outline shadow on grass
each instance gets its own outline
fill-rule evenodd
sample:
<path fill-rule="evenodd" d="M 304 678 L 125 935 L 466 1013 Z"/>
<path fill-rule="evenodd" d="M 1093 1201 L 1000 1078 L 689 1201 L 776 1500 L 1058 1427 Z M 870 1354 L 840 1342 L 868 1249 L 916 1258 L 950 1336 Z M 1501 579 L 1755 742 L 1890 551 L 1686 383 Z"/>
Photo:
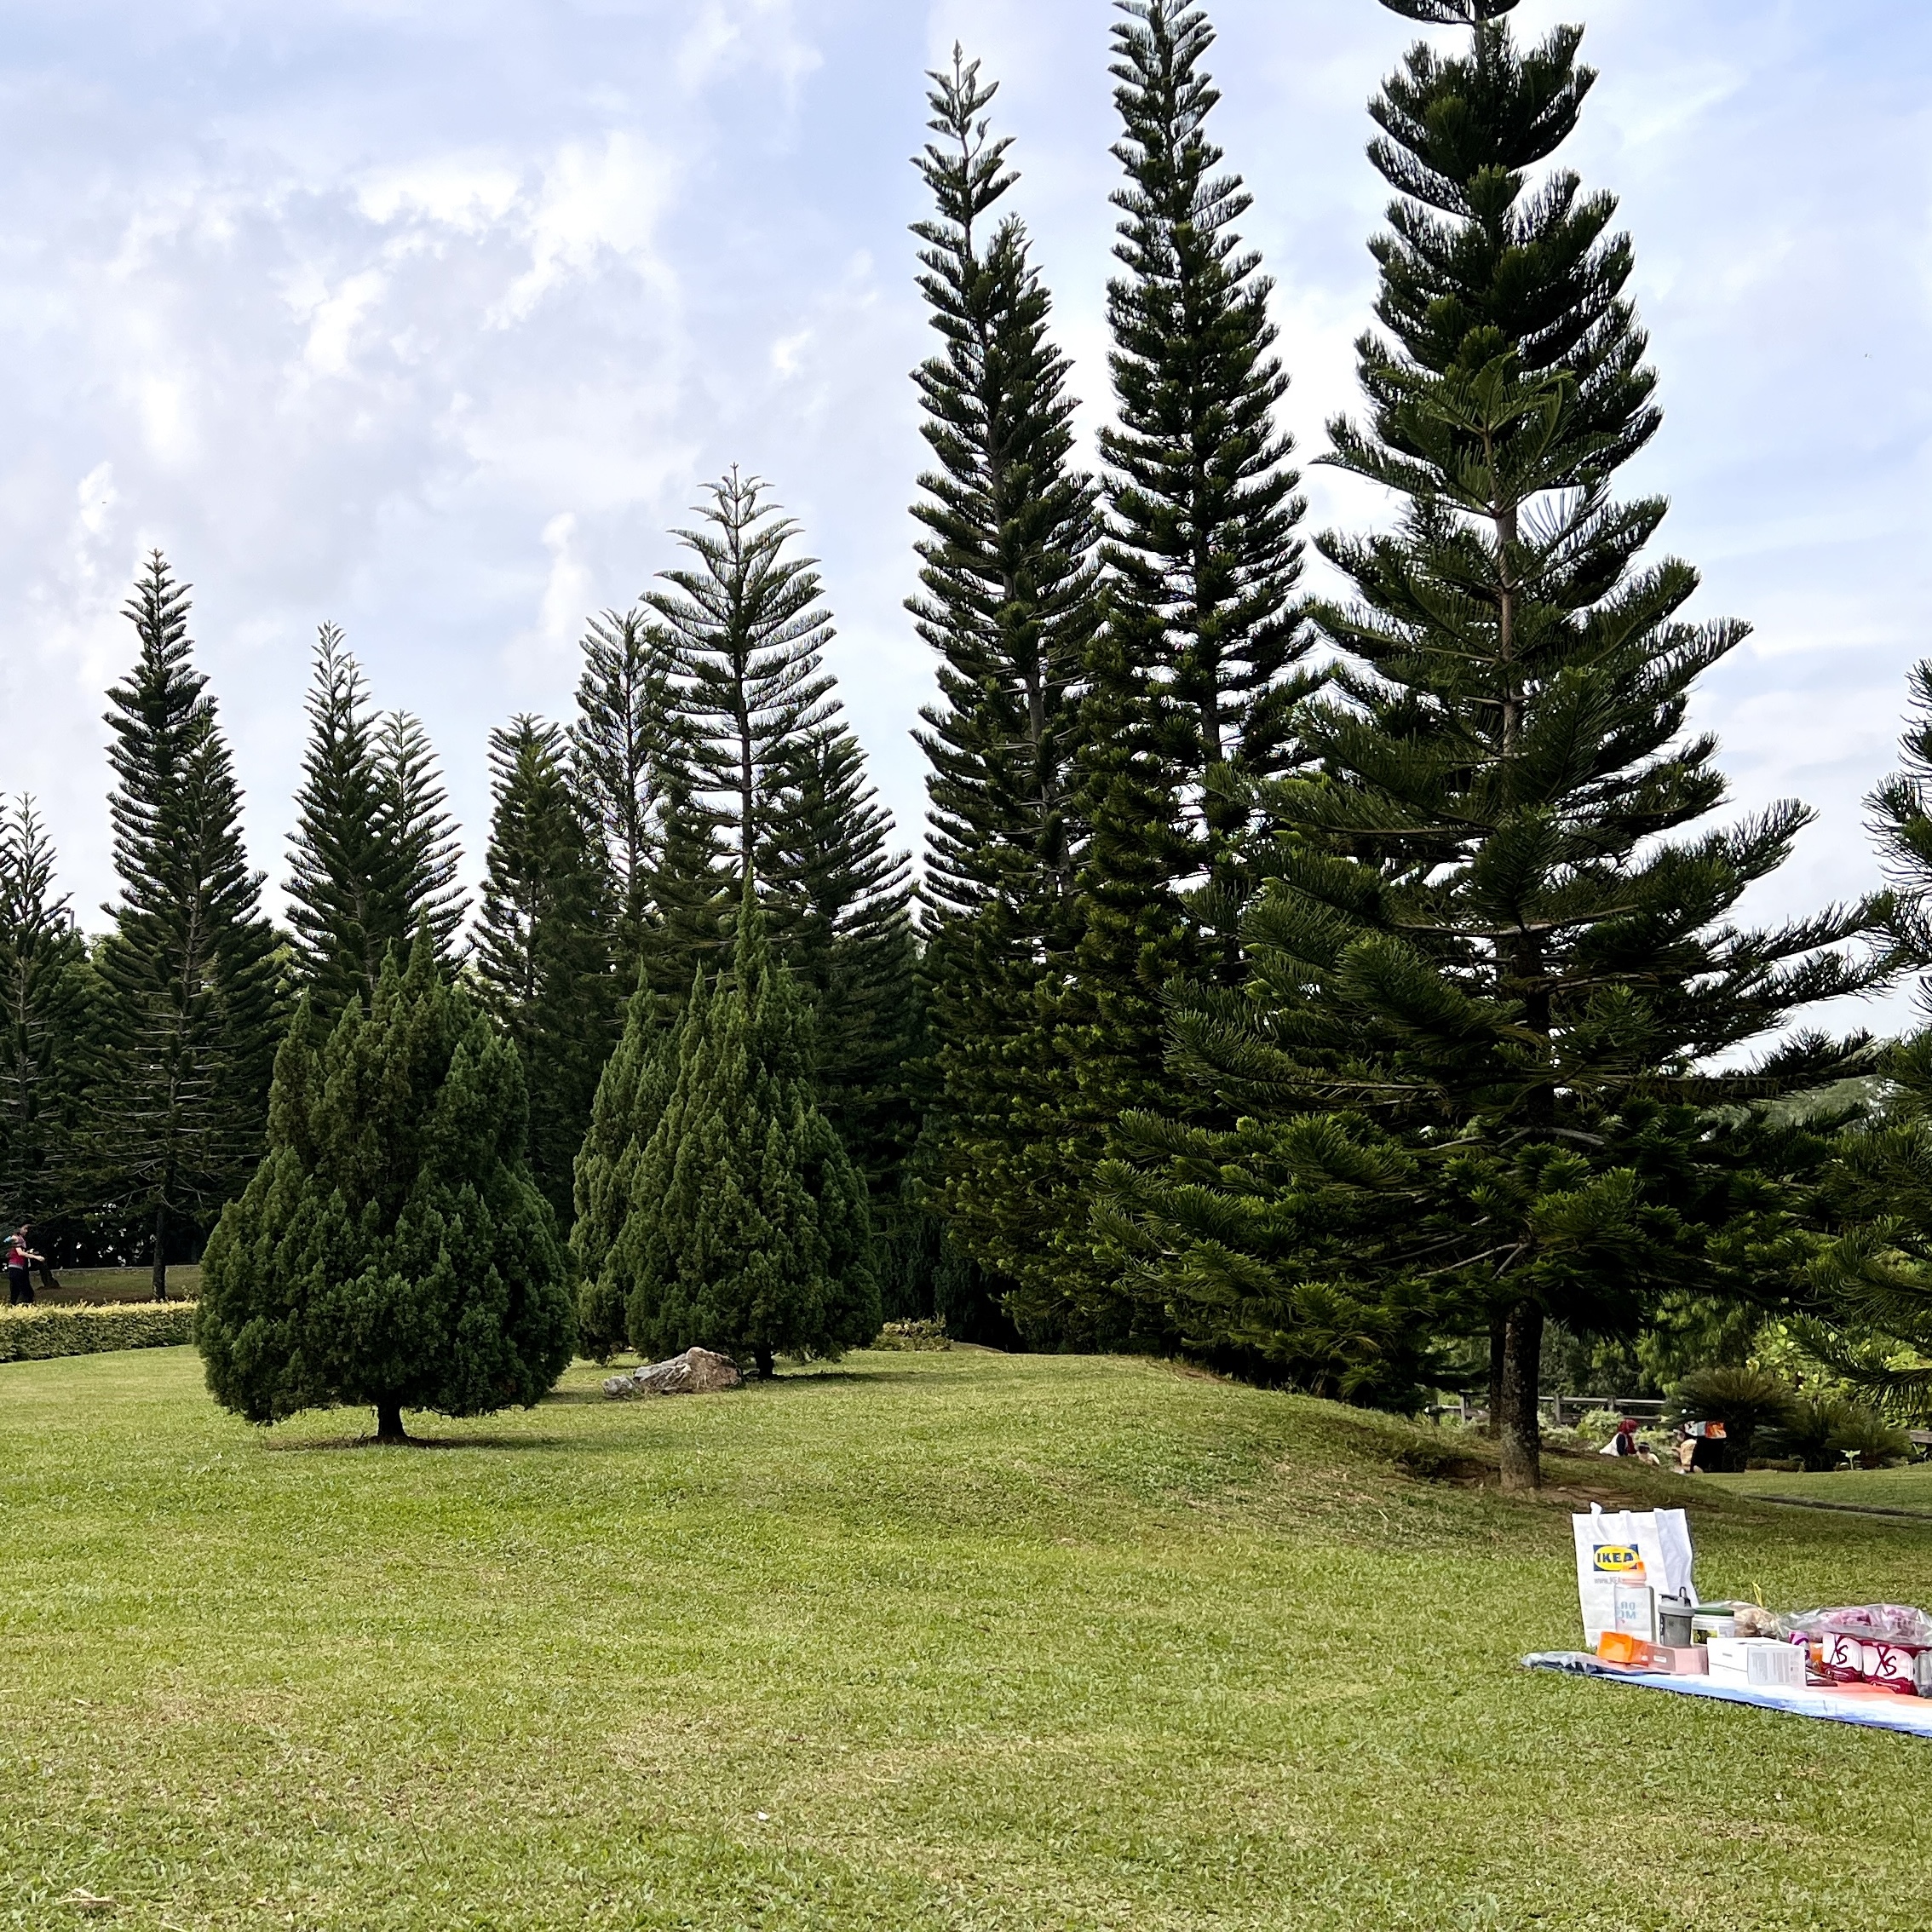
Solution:
<path fill-rule="evenodd" d="M 280 1453 L 335 1452 L 368 1450 L 391 1450 L 401 1452 L 474 1449 L 494 1450 L 580 1450 L 591 1446 L 575 1438 L 544 1436 L 478 1436 L 451 1438 L 412 1436 L 401 1442 L 384 1442 L 371 1435 L 267 1442 L 262 1446 L 267 1452 Z"/>

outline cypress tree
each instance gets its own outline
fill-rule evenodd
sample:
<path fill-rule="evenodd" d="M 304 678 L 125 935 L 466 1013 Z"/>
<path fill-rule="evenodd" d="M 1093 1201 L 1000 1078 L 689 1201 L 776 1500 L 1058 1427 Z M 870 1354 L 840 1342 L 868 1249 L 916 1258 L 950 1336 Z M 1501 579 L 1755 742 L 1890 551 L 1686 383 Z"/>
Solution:
<path fill-rule="evenodd" d="M 571 783 L 566 740 L 556 727 L 524 715 L 491 735 L 493 811 L 480 917 L 475 936 L 475 964 L 482 1002 L 517 1049 L 526 1084 L 530 1169 L 562 1225 L 568 1225 L 572 1206 L 574 1162 L 589 1123 L 598 1078 L 616 1031 L 616 988 L 609 954 L 610 907 L 590 827 Z"/>
<path fill-rule="evenodd" d="M 628 1005 L 624 1031 L 599 1079 L 589 1127 L 574 1169 L 575 1219 L 569 1241 L 578 1280 L 577 1310 L 580 1347 L 605 1361 L 627 1344 L 625 1296 L 607 1266 L 629 1216 L 639 1162 L 664 1111 L 676 1072 L 679 1027 L 647 982 L 641 984 Z"/>
<path fill-rule="evenodd" d="M 1175 1162 L 1153 1206 L 1116 1172 L 1110 1178 L 1169 1262 L 1169 1291 L 1211 1333 L 1211 1297 L 1191 1295 L 1176 1222 L 1246 1262 L 1250 1284 L 1359 1283 L 1384 1308 L 1411 1300 L 1491 1312 L 1502 1340 L 1498 1390 L 1505 1483 L 1539 1481 L 1536 1404 L 1543 1329 L 1551 1315 L 1578 1332 L 1629 1332 L 1661 1291 L 1718 1280 L 1751 1165 L 1728 1148 L 1712 1101 L 1799 1090 L 1858 1064 L 1854 1048 L 1803 1035 L 1766 1052 L 1762 1043 L 1811 1002 L 1860 991 L 1877 974 L 1838 949 L 1873 926 L 1870 903 L 1757 933 L 1731 923 L 1743 893 L 1780 865 L 1809 813 L 1787 802 L 1727 830 L 1705 825 L 1725 796 L 1711 739 L 1683 734 L 1694 681 L 1743 640 L 1743 625 L 1682 618 L 1698 578 L 1683 562 L 1641 563 L 1665 505 L 1613 500 L 1613 471 L 1654 428 L 1651 377 L 1621 289 L 1630 249 L 1567 175 L 1527 195 L 1526 170 L 1555 147 L 1588 89 L 1567 28 L 1524 57 L 1503 24 L 1504 0 L 1389 0 L 1397 12 L 1469 24 L 1475 43 L 1467 62 L 1416 51 L 1382 103 L 1377 160 L 1403 194 L 1383 244 L 1385 340 L 1361 348 L 1374 428 L 1333 424 L 1334 462 L 1406 499 L 1394 532 L 1322 543 L 1358 601 L 1317 609 L 1320 628 L 1348 659 L 1337 699 L 1305 706 L 1301 725 L 1324 774 L 1266 786 L 1277 877 L 1248 919 L 1249 948 L 1268 960 L 1246 1002 L 1194 1001 L 1182 1038 L 1233 1101 L 1272 1087 L 1277 1099 L 1245 1148 L 1142 1119 L 1135 1130 Z M 1236 1209 L 1249 1196 L 1273 1203 L 1273 1251 L 1243 1241 Z M 1472 323 L 1452 347 L 1439 332 L 1463 278 Z M 1440 273 L 1439 296 L 1418 311 L 1404 291 Z M 1323 1247 L 1346 1216 L 1369 1231 Z"/>
<path fill-rule="evenodd" d="M 688 723 L 696 790 L 708 796 L 742 879 L 754 876 L 761 842 L 774 831 L 775 776 L 783 755 L 834 715 L 819 654 L 833 635 L 812 559 L 787 555 L 797 526 L 765 501 L 765 485 L 758 479 L 741 479 L 736 469 L 710 490 L 699 512 L 707 527 L 676 532 L 696 566 L 661 574 L 667 589 L 650 593 L 645 601 L 662 622 L 677 660 L 679 712 Z"/>
<path fill-rule="evenodd" d="M 240 834 L 240 797 L 206 681 L 191 664 L 188 587 L 176 583 L 158 550 L 152 555 L 124 612 L 136 629 L 140 655 L 126 682 L 109 691 L 110 757 L 117 783 L 110 801 L 115 861 L 123 885 L 98 965 L 106 984 L 106 1066 L 95 1109 L 97 1153 L 111 1176 L 112 1207 L 142 1226 L 152 1248 L 154 1293 L 164 1297 L 170 1241 L 206 1222 L 242 1185 L 261 1148 L 281 1013 L 277 939 L 260 909 L 261 875 L 249 871 Z"/>
<path fill-rule="evenodd" d="M 1070 960 L 1078 931 L 1074 877 L 1084 837 L 1074 772 L 1084 666 L 1096 623 L 1097 491 L 1076 465 L 1068 362 L 1051 339 L 1051 297 L 1033 263 L 1024 221 L 1000 207 L 1019 178 L 986 114 L 998 90 L 956 48 L 951 70 L 932 73 L 930 141 L 915 163 L 932 197 L 933 213 L 919 223 L 921 287 L 942 348 L 915 373 L 934 466 L 920 480 L 922 593 L 908 603 L 921 636 L 938 655 L 940 704 L 923 712 L 931 814 L 923 893 L 928 910 L 923 965 L 934 1090 L 926 1160 L 954 1245 L 992 1273 L 988 1291 L 1000 1294 L 1040 1256 L 1042 1225 L 1036 1199 L 1042 1141 L 1051 1141 L 1067 1072 L 1042 1015 L 1042 991 Z"/>
<path fill-rule="evenodd" d="M 68 900 L 55 895 L 55 854 L 31 798 L 21 796 L 0 813 L 0 1193 L 10 1226 L 31 1218 L 42 1239 L 69 1226 L 80 1201 L 75 1156 L 89 1059 L 89 1022 L 95 985 L 84 942 L 76 929 Z"/>
<path fill-rule="evenodd" d="M 402 1442 L 406 1408 L 467 1417 L 537 1402 L 570 1360 L 574 1339 L 564 1256 L 550 1215 L 523 1159 L 525 1095 L 518 1059 L 463 990 L 447 983 L 425 932 L 402 970 L 393 952 L 384 963 L 369 1011 L 353 1001 L 321 1047 L 304 1014 L 277 1055 L 268 1153 L 241 1199 L 227 1208 L 205 1254 L 197 1337 L 212 1392 L 224 1407 L 262 1424 L 313 1406 L 365 1403 L 377 1410 L 378 1440 Z"/>
<path fill-rule="evenodd" d="M 865 1184 L 815 1101 L 809 1008 L 788 969 L 773 960 L 755 890 L 746 885 L 730 969 L 714 994 L 695 992 L 679 1031 L 676 1081 L 638 1163 L 628 1216 L 605 1263 L 606 1292 L 624 1294 L 631 1343 L 647 1355 L 666 1355 L 698 1344 L 750 1360 L 768 1377 L 778 1352 L 833 1356 L 875 1336 L 881 1312 Z"/>
<path fill-rule="evenodd" d="M 369 999 L 389 947 L 404 944 L 426 922 L 444 964 L 466 906 L 454 877 L 459 860 L 432 753 L 419 723 L 405 714 L 376 715 L 359 664 L 346 649 L 339 627 L 321 626 L 308 709 L 310 724 L 286 888 L 302 976 L 313 1014 L 327 1027 L 351 998 Z"/>

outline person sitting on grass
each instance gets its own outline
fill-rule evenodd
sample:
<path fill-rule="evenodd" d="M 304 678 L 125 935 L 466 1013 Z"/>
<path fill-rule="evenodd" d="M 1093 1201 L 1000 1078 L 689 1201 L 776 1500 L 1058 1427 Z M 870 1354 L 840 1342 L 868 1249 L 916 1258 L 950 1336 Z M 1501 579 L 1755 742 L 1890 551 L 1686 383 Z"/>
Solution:
<path fill-rule="evenodd" d="M 1640 1425 L 1636 1419 L 1626 1417 L 1620 1421 L 1616 1432 L 1600 1453 L 1619 1458 L 1635 1458 L 1653 1466 L 1658 1466 L 1659 1458 L 1637 1440 L 1637 1435 Z"/>
<path fill-rule="evenodd" d="M 15 1233 L 8 1238 L 5 1263 L 9 1285 L 9 1305 L 33 1304 L 35 1297 L 32 1282 L 32 1268 L 35 1263 L 43 1263 L 43 1257 L 32 1250 L 28 1239 L 30 1226 L 23 1223 Z"/>

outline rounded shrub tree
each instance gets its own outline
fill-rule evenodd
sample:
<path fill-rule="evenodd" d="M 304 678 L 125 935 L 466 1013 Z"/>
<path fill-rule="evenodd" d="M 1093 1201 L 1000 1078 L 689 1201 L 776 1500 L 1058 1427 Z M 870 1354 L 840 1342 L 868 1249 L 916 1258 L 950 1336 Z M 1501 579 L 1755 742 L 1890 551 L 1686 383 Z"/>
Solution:
<path fill-rule="evenodd" d="M 710 994 L 694 993 L 679 1031 L 675 1079 L 632 1172 L 628 1215 L 600 1275 L 599 1300 L 622 1296 L 631 1343 L 647 1356 L 666 1356 L 697 1344 L 750 1360 L 768 1377 L 777 1353 L 831 1356 L 875 1337 L 882 1320 L 865 1181 L 815 1101 L 809 1011 L 790 973 L 769 957 L 762 914 L 748 892 L 730 968 Z"/>
<path fill-rule="evenodd" d="M 405 1408 L 467 1417 L 537 1402 L 570 1360 L 576 1340 L 564 1249 L 523 1158 L 526 1100 L 518 1058 L 466 994 L 446 983 L 427 934 L 419 934 L 405 970 L 391 954 L 368 1009 L 353 1001 L 324 1045 L 316 1045 L 305 1009 L 279 1050 L 273 1084 L 268 1152 L 241 1199 L 227 1206 L 205 1253 L 197 1335 L 212 1392 L 224 1407 L 264 1424 L 308 1407 L 363 1403 L 377 1409 L 378 1440 L 403 1441 Z"/>

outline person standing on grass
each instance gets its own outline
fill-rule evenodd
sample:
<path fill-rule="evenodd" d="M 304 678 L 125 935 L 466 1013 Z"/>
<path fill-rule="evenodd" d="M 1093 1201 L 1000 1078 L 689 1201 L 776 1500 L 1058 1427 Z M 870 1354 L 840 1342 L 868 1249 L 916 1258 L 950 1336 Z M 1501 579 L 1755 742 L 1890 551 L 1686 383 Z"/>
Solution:
<path fill-rule="evenodd" d="M 44 1258 L 32 1250 L 28 1239 L 30 1227 L 24 1223 L 17 1231 L 8 1238 L 5 1259 L 8 1280 L 9 1305 L 31 1304 L 36 1300 L 32 1283 L 32 1268 L 34 1263 L 43 1263 Z"/>

